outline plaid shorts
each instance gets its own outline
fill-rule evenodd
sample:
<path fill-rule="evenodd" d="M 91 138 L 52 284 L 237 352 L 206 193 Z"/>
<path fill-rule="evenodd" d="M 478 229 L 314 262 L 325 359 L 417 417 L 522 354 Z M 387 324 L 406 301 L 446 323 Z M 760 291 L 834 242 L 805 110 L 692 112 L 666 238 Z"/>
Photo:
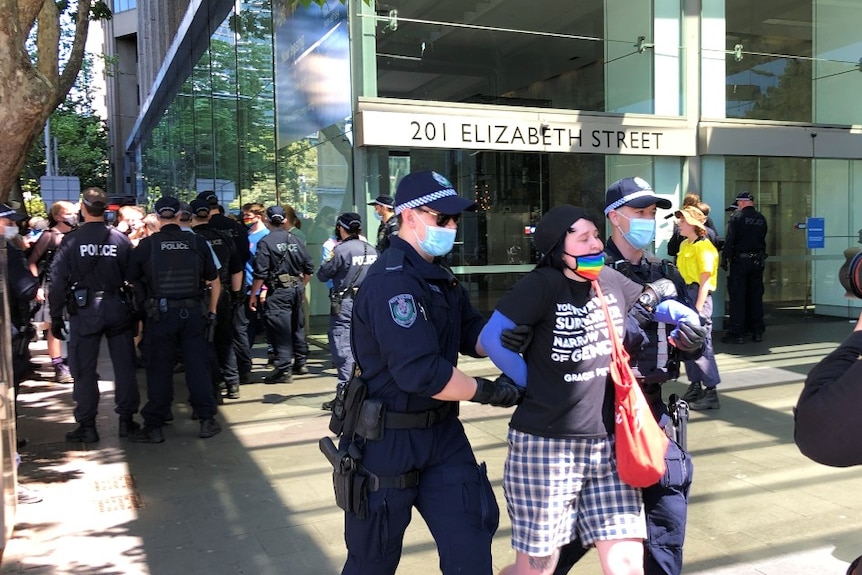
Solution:
<path fill-rule="evenodd" d="M 641 491 L 622 482 L 616 468 L 613 437 L 565 439 L 541 437 L 510 429 L 508 436 L 509 450 L 504 469 L 503 486 L 512 527 L 512 545 L 515 550 L 536 557 L 550 556 L 555 550 L 578 537 L 587 548 L 599 540 L 646 538 L 646 530 Z"/>

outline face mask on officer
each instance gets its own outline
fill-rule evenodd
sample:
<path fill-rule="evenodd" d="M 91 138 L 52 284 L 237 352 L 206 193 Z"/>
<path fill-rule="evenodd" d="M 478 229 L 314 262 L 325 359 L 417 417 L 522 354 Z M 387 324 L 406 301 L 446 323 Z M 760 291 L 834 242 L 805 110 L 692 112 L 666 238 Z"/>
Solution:
<path fill-rule="evenodd" d="M 382 216 L 379 212 L 375 211 L 374 214 L 375 219 L 378 221 L 382 221 Z"/>
<path fill-rule="evenodd" d="M 630 218 L 618 211 L 616 213 L 629 221 L 629 231 L 622 235 L 631 246 L 638 250 L 642 249 L 654 241 L 656 230 L 656 223 L 654 219 L 634 218 Z"/>
<path fill-rule="evenodd" d="M 453 228 L 448 228 L 429 225 L 423 221 L 426 231 L 426 236 L 424 240 L 420 240 L 414 229 L 413 232 L 418 242 L 419 247 L 427 254 L 433 256 L 442 256 L 447 254 L 452 250 L 456 236 L 457 230 Z M 416 218 L 421 220 L 417 213 Z"/>
<path fill-rule="evenodd" d="M 3 232 L 5 240 L 12 240 L 17 236 L 19 232 L 19 227 L 12 225 L 14 226 L 4 226 L 4 232 Z"/>

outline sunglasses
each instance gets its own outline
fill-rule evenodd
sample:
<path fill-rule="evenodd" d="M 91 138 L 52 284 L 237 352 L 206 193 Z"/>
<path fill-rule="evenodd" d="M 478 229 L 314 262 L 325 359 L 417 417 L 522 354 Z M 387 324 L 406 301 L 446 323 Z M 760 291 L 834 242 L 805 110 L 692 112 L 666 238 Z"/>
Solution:
<path fill-rule="evenodd" d="M 460 218 L 460 214 L 454 215 L 445 214 L 433 211 L 429 209 L 423 207 L 419 207 L 418 210 L 433 216 L 436 217 L 436 222 L 438 227 L 443 227 L 447 225 L 451 220 L 457 225 Z"/>

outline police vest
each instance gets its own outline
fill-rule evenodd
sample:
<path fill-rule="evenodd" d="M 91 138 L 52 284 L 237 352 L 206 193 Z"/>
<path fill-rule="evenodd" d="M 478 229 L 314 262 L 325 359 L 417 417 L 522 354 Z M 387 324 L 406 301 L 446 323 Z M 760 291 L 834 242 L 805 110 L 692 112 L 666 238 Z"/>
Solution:
<path fill-rule="evenodd" d="M 152 236 L 148 275 L 152 292 L 149 297 L 175 299 L 198 299 L 202 297 L 202 255 L 197 251 L 195 235 L 181 230 L 159 231 Z"/>
<path fill-rule="evenodd" d="M 226 231 L 213 228 L 207 225 L 200 225 L 192 229 L 195 233 L 206 239 L 219 259 L 221 266 L 219 270 L 219 279 L 222 284 L 229 284 L 230 280 L 228 267 L 228 263 L 235 248 L 234 242 Z"/>

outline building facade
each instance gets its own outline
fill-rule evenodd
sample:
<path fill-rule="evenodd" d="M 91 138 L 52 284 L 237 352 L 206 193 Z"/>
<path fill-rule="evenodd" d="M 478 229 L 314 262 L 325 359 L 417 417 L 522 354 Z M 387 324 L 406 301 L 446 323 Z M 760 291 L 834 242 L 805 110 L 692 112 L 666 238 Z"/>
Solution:
<path fill-rule="evenodd" d="M 772 314 L 856 315 L 858 302 L 846 298 L 837 278 L 845 249 L 858 246 L 862 217 L 862 109 L 856 101 L 862 90 L 862 47 L 854 26 L 862 17 L 862 3 L 831 0 L 600 0 L 529 2 L 517 1 L 411 0 L 328 2 L 323 8 L 280 0 L 190 0 L 166 49 L 137 49 L 137 70 L 158 69 L 151 82 L 141 82 L 139 110 L 115 161 L 124 167 L 118 182 L 145 204 L 167 191 L 182 196 L 213 188 L 232 209 L 247 201 L 291 203 L 304 217 L 303 228 L 313 254 L 330 234 L 338 211 L 364 212 L 367 228 L 377 226 L 365 204 L 379 194 L 393 194 L 400 177 L 412 170 L 431 168 L 447 176 L 463 196 L 476 200 L 480 209 L 464 218 L 450 263 L 484 312 L 537 260 L 530 233 L 542 214 L 557 203 L 574 203 L 601 217 L 605 186 L 620 177 L 641 176 L 678 206 L 684 193 L 697 192 L 711 207 L 720 234 L 725 228 L 725 208 L 741 190 L 750 190 L 769 223 L 765 303 Z M 146 3 L 149 22 L 159 22 L 159 10 L 177 10 L 174 2 L 137 0 L 138 21 Z M 662 212 L 655 251 L 662 254 L 673 227 Z M 325 297 L 312 298 L 313 314 L 327 314 Z M 723 314 L 723 288 L 716 298 L 716 314 Z M 806 225 L 822 217 L 824 226 Z"/>

